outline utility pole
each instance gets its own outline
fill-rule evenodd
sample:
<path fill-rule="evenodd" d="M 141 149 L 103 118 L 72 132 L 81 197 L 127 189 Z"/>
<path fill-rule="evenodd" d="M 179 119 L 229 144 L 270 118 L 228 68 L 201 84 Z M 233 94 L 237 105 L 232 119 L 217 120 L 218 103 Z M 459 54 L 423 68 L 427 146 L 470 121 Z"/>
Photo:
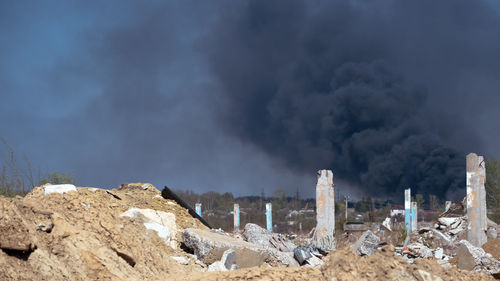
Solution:
<path fill-rule="evenodd" d="M 348 197 L 350 196 L 346 195 L 345 198 L 345 219 L 347 223 L 348 213 Z"/>
<path fill-rule="evenodd" d="M 300 201 L 299 190 L 297 187 L 296 194 L 296 204 L 295 209 L 298 210 L 300 206 Z"/>
<path fill-rule="evenodd" d="M 262 187 L 261 191 L 260 204 L 260 210 L 264 209 L 263 208 L 263 201 L 265 200 L 264 196 L 265 197 L 264 189 Z"/>

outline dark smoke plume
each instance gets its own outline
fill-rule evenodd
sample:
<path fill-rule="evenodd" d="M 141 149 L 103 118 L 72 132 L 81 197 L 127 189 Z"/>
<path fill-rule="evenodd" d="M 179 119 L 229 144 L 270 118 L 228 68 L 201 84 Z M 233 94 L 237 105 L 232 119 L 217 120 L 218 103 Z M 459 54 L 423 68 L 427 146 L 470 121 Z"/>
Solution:
<path fill-rule="evenodd" d="M 232 16 L 223 17 L 207 40 L 207 59 L 220 86 L 220 115 L 228 131 L 258 146 L 297 171 L 310 173 L 321 168 L 332 168 L 336 176 L 357 185 L 365 192 L 373 195 L 398 196 L 404 188 L 411 187 L 413 193 L 436 194 L 441 197 L 460 197 L 465 185 L 465 153 L 454 147 L 449 134 L 452 123 L 432 105 L 441 97 L 451 97 L 451 88 L 446 86 L 447 79 L 452 79 L 458 72 L 439 73 L 453 64 L 459 65 L 469 59 L 461 57 L 468 47 L 457 46 L 453 51 L 436 49 L 439 54 L 456 60 L 448 64 L 433 62 L 435 54 L 429 53 L 425 46 L 441 41 L 448 46 L 460 41 L 459 35 L 451 33 L 458 27 L 449 25 L 468 9 L 489 15 L 482 5 L 473 6 L 465 3 L 444 5 L 435 3 L 432 13 L 449 16 L 443 19 L 433 19 L 441 30 L 433 32 L 434 27 L 409 20 L 426 14 L 425 3 L 406 8 L 395 2 L 378 2 L 378 8 L 367 3 L 358 5 L 353 1 L 338 1 L 330 6 L 319 9 L 307 6 L 304 2 L 290 2 L 286 5 L 270 1 L 253 1 L 245 6 L 232 7 Z M 458 22 L 470 33 L 482 26 L 475 26 L 467 15 Z M 436 86 L 428 76 L 441 75 L 443 85 Z M 468 130 L 453 128 L 454 134 L 469 134 Z M 409 81 L 407 76 L 420 72 Z M 454 116 L 457 123 L 461 117 Z"/>

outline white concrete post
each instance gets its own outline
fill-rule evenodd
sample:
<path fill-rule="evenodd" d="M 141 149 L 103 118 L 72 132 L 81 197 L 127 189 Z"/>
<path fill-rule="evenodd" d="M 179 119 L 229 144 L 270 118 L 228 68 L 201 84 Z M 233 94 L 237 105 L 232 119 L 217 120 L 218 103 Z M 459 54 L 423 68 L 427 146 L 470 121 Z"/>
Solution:
<path fill-rule="evenodd" d="M 452 202 L 450 201 L 446 201 L 445 204 L 445 211 L 448 211 L 451 206 Z"/>
<path fill-rule="evenodd" d="M 418 207 L 417 202 L 411 202 L 411 230 L 412 232 L 418 230 Z"/>
<path fill-rule="evenodd" d="M 404 205 L 405 211 L 404 209 L 405 219 L 405 228 L 407 235 L 410 233 L 411 233 L 411 189 L 409 188 L 407 189 L 405 189 L 405 201 Z"/>
<path fill-rule="evenodd" d="M 268 229 L 271 233 L 273 231 L 272 222 L 272 203 L 266 203 L 266 223 L 267 231 Z"/>
<path fill-rule="evenodd" d="M 335 200 L 333 178 L 333 174 L 331 170 L 321 170 L 317 172 L 318 179 L 316 189 L 316 203 L 317 223 L 315 231 L 314 244 L 319 248 L 327 252 L 335 249 L 335 241 L 334 237 L 335 227 Z"/>
<path fill-rule="evenodd" d="M 202 204 L 200 203 L 196 203 L 195 206 L 195 211 L 201 218 L 202 213 L 201 212 L 201 208 Z"/>
<path fill-rule="evenodd" d="M 239 230 L 240 224 L 240 215 L 239 204 L 234 204 L 234 209 L 233 213 L 234 217 L 234 230 L 237 231 Z"/>
<path fill-rule="evenodd" d="M 468 240 L 473 246 L 480 247 L 487 242 L 486 230 L 487 232 L 486 200 L 485 183 L 486 177 L 485 168 L 485 164 L 483 156 L 479 156 L 474 153 L 469 153 L 466 158 L 466 183 L 467 187 L 466 191 L 467 197 L 467 216 L 468 220 L 467 237 Z"/>

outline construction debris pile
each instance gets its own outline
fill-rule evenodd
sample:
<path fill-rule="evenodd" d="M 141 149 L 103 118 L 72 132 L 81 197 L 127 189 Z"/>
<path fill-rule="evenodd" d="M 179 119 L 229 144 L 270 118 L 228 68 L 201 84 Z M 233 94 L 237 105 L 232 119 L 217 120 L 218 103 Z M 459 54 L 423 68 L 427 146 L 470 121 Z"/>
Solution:
<path fill-rule="evenodd" d="M 181 277 L 188 280 L 260 279 L 275 280 L 333 280 L 387 280 L 387 276 L 402 280 L 491 280 L 499 271 L 498 253 L 500 248 L 490 243 L 488 247 L 497 251 L 496 257 L 461 240 L 456 250 L 461 257 L 445 266 L 440 262 L 445 254 L 439 255 L 441 250 L 427 249 L 411 242 L 403 251 L 384 244 L 376 233 L 365 231 L 358 240 L 347 248 L 326 252 L 312 244 L 296 245 L 283 235 L 271 232 L 255 224 L 247 224 L 241 232 L 229 233 L 209 228 L 176 201 L 163 198 L 159 190 L 149 184 L 125 184 L 118 188 L 111 190 L 63 185 L 48 185 L 37 187 L 25 197 L 7 198 L 0 197 L 0 264 L 0 280 L 177 280 Z M 314 241 L 312 236 L 307 241 Z"/>

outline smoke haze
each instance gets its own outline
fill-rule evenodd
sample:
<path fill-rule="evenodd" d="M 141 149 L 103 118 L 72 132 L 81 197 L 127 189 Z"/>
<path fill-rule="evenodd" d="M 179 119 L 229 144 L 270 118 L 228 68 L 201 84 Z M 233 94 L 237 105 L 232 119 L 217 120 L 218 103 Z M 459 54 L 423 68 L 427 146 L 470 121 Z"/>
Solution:
<path fill-rule="evenodd" d="M 286 189 L 290 195 L 300 188 L 301 196 L 313 196 L 316 169 L 333 169 L 336 182 L 343 193 L 372 195 L 378 197 L 402 197 L 403 188 L 411 187 L 413 193 L 436 194 L 442 198 L 458 199 L 465 194 L 465 154 L 473 151 L 491 158 L 500 155 L 496 140 L 500 137 L 497 122 L 500 99 L 499 6 L 492 1 L 409 1 L 254 1 L 250 2 L 218 1 L 203 3 L 193 1 L 137 3 L 124 1 L 90 2 L 86 5 L 65 2 L 27 7 L 15 2 L 0 4 L 0 30 L 4 35 L 0 42 L 1 135 L 17 150 L 25 153 L 45 171 L 72 172 L 80 185 L 115 186 L 127 181 L 149 181 L 160 187 L 164 185 L 201 192 L 212 190 L 240 194 L 259 194 L 263 188 L 269 195 L 277 188 Z"/>

